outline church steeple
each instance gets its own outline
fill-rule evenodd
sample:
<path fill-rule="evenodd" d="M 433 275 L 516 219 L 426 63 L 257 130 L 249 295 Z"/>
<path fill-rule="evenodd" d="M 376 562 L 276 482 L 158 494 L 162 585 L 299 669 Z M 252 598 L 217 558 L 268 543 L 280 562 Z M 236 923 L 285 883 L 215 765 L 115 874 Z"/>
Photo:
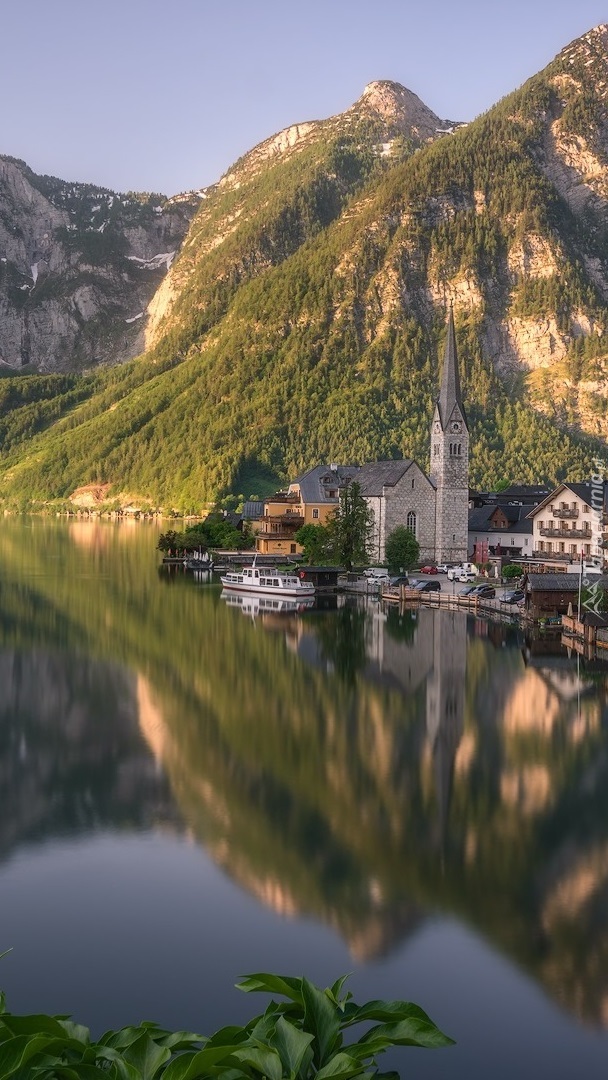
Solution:
<path fill-rule="evenodd" d="M 461 393 L 453 313 L 450 306 L 444 354 L 444 359 L 440 392 L 436 401 L 431 430 L 431 455 L 430 478 L 436 490 L 435 519 L 435 561 L 456 563 L 466 560 L 468 544 L 468 484 L 469 462 L 469 433 Z"/>
<path fill-rule="evenodd" d="M 443 429 L 445 430 L 450 420 L 455 406 L 457 406 L 466 425 L 466 417 L 462 401 L 453 312 L 453 308 L 450 304 L 446 341 L 445 342 L 442 378 L 439 397 L 437 402 Z"/>

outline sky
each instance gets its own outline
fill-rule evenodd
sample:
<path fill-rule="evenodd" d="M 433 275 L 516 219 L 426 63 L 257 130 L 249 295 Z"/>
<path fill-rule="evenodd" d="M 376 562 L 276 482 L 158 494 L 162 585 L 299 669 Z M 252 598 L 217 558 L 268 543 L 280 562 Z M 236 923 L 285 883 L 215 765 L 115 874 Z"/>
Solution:
<path fill-rule="evenodd" d="M 443 119 L 470 121 L 542 68 L 570 41 L 608 19 L 605 0 L 318 0 L 78 0 L 29 0 L 28 4 L 1 0 L 0 152 L 24 159 L 34 171 L 120 190 L 154 191 L 170 195 L 214 183 L 242 153 L 276 132 L 296 122 L 323 118 L 350 107 L 370 81 L 390 78 L 408 87 Z"/>

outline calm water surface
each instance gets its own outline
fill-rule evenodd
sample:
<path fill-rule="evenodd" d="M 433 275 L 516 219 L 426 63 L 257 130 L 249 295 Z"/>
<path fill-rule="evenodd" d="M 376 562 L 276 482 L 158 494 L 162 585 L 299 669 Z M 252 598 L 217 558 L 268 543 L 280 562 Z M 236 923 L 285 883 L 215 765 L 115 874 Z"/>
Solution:
<path fill-rule="evenodd" d="M 14 950 L 0 965 L 0 982 L 14 1011 L 70 1012 L 97 1031 L 145 1018 L 206 1032 L 254 1014 L 264 1003 L 232 989 L 239 975 L 260 969 L 303 974 L 324 985 L 348 970 L 356 997 L 406 997 L 420 1002 L 459 1045 L 443 1052 L 401 1051 L 386 1063 L 417 1077 L 605 1076 L 608 1048 L 608 677 L 547 644 L 526 642 L 517 629 L 422 609 L 417 619 L 375 606 L 258 614 L 225 603 L 218 586 L 159 571 L 154 527 L 9 519 L 0 523 L 0 947 Z"/>

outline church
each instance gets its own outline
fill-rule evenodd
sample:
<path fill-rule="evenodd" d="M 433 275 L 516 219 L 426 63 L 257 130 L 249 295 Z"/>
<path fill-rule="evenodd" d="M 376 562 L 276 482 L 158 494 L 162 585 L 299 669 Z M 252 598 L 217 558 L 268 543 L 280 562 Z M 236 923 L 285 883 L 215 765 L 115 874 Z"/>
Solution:
<path fill-rule="evenodd" d="M 414 533 L 420 545 L 420 562 L 461 563 L 467 559 L 468 543 L 469 471 L 469 432 L 461 392 L 453 314 L 451 309 L 448 320 L 440 393 L 435 404 L 430 435 L 430 473 L 428 477 L 414 460 L 383 461 L 362 465 L 355 476 L 361 491 L 374 516 L 372 561 L 384 564 L 386 539 L 396 527 L 404 525 Z"/>

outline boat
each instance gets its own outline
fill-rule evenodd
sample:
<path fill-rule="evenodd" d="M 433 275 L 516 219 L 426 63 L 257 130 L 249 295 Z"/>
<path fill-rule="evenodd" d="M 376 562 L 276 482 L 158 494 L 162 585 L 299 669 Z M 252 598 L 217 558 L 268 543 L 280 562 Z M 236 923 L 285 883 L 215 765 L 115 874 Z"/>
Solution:
<path fill-rule="evenodd" d="M 231 571 L 221 576 L 220 580 L 225 590 L 263 594 L 271 594 L 277 596 L 291 596 L 302 597 L 313 596 L 315 591 L 314 584 L 305 580 L 304 571 L 294 572 L 285 571 L 269 566 L 257 566 L 254 559 L 252 566 L 235 571 Z"/>
<path fill-rule="evenodd" d="M 228 606 L 238 608 L 243 614 L 255 619 L 258 615 L 275 614 L 299 614 L 315 606 L 315 600 L 314 596 L 298 597 L 287 597 L 272 595 L 229 592 L 222 594 L 222 598 Z"/>

